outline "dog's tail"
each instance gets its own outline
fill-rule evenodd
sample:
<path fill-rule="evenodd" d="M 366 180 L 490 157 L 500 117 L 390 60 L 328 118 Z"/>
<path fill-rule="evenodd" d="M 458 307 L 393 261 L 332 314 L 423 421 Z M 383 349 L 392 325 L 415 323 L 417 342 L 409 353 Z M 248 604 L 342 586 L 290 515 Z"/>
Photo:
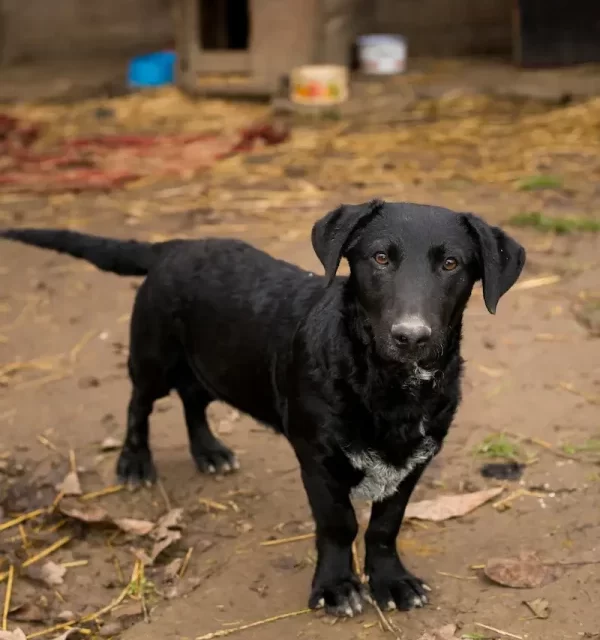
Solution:
<path fill-rule="evenodd" d="M 69 230 L 51 229 L 21 228 L 0 230 L 0 238 L 5 238 L 42 248 L 49 249 L 88 261 L 101 270 L 124 276 L 139 276 L 146 275 L 151 267 L 159 257 L 160 249 L 166 243 L 159 243 L 155 244 L 130 240 L 125 241 L 85 234 Z"/>

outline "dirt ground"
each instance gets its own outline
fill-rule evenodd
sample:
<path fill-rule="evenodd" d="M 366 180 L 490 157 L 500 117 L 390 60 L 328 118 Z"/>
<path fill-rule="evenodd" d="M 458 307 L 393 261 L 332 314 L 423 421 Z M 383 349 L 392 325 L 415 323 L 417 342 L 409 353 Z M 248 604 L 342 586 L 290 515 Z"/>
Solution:
<path fill-rule="evenodd" d="M 160 486 L 132 493 L 121 491 L 80 502 L 80 508 L 102 507 L 113 516 L 155 521 L 173 508 L 183 508 L 182 534 L 125 594 L 125 606 L 102 615 L 103 626 L 88 624 L 93 637 L 121 637 L 126 640 L 192 638 L 227 629 L 233 637 L 273 640 L 280 638 L 363 640 L 394 637 L 413 640 L 450 622 L 458 625 L 457 638 L 600 639 L 600 456 L 600 352 L 597 313 L 600 290 L 600 246 L 598 233 L 547 234 L 535 229 L 511 229 L 528 250 L 528 262 L 521 284 L 502 299 L 496 316 L 488 316 L 477 288 L 466 312 L 464 353 L 467 363 L 463 403 L 445 447 L 419 485 L 414 500 L 504 485 L 505 506 L 489 503 L 463 517 L 439 523 L 408 521 L 398 541 L 407 565 L 434 588 L 430 605 L 423 610 L 388 614 L 400 631 L 384 630 L 373 608 L 353 620 L 336 621 L 310 612 L 240 632 L 236 627 L 305 608 L 315 559 L 310 514 L 293 454 L 285 441 L 223 405 L 212 407 L 213 427 L 241 458 L 241 471 L 222 477 L 201 477 L 189 457 L 181 407 L 175 396 L 160 403 L 152 418 L 152 445 L 161 480 Z M 52 503 L 73 459 L 85 494 L 113 486 L 117 451 L 103 451 L 106 438 L 121 439 L 129 386 L 126 371 L 129 314 L 137 281 L 104 274 L 71 259 L 6 242 L 0 252 L 0 488 L 5 521 Z M 240 161 L 244 175 L 223 169 L 185 183 L 146 186 L 116 194 L 41 196 L 0 194 L 2 225 L 65 225 L 107 235 L 158 238 L 177 236 L 232 235 L 251 241 L 267 251 L 311 269 L 320 268 L 308 242 L 311 223 L 339 201 L 361 201 L 374 195 L 472 210 L 499 224 L 514 214 L 543 207 L 549 217 L 578 213 L 598 221 L 598 165 L 578 164 L 578 171 L 553 163 L 553 169 L 571 176 L 571 186 L 544 192 L 517 190 L 512 185 L 430 180 L 405 180 L 401 170 L 382 187 L 350 170 L 328 189 L 308 188 L 318 182 L 319 169 L 305 161 L 294 188 L 302 207 L 268 195 L 267 168 L 275 159 L 259 150 Z M 24 609 L 9 616 L 9 628 L 19 626 L 34 637 L 55 623 L 96 613 L 127 588 L 140 548 L 150 552 L 151 541 L 105 525 L 84 525 L 56 512 L 3 532 L 4 570 L 58 541 L 62 544 L 48 559 L 68 566 L 63 583 L 45 587 L 34 577 L 17 576 L 12 587 L 11 606 L 27 605 Z M 544 561 L 565 562 L 559 579 L 531 590 L 507 588 L 491 583 L 480 570 L 489 558 L 518 556 L 521 551 L 535 551 Z M 521 480 L 503 481 L 483 478 L 479 469 L 492 459 L 481 453 L 487 440 L 488 450 L 526 462 Z M 523 604 L 541 598 L 549 602 L 549 617 L 538 618 Z M 184 576 L 170 581 L 164 570 L 173 560 L 186 558 Z M 292 541 L 266 546 L 260 543 L 293 537 Z M 364 518 L 368 505 L 356 505 Z"/>

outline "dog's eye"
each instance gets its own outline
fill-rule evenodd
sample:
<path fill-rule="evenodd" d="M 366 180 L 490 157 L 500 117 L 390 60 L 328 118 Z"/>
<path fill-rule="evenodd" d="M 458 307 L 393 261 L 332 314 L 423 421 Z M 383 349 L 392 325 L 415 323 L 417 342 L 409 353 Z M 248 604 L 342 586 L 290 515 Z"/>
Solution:
<path fill-rule="evenodd" d="M 458 260 L 452 257 L 449 257 L 444 260 L 443 265 L 443 269 L 447 271 L 452 271 L 456 269 L 458 265 Z"/>
<path fill-rule="evenodd" d="M 386 253 L 382 252 L 376 252 L 378 253 L 374 254 L 373 258 L 377 264 L 384 266 L 388 264 L 389 263 L 389 259 Z"/>

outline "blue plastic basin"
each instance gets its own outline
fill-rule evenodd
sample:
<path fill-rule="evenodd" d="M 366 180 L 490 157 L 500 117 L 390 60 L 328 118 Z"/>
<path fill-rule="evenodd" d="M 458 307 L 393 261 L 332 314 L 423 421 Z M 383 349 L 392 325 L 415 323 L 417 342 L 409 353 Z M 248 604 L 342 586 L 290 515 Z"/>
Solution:
<path fill-rule="evenodd" d="M 127 79 L 128 85 L 132 88 L 155 87 L 174 83 L 176 57 L 176 53 L 172 51 L 161 51 L 145 55 L 136 57 L 130 60 L 128 68 Z"/>

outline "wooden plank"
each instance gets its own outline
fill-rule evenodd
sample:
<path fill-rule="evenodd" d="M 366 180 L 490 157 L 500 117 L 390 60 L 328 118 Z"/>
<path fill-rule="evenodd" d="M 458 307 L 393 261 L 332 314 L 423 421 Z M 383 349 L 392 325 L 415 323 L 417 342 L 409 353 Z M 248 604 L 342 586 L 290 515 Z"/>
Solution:
<path fill-rule="evenodd" d="M 319 8 L 319 0 L 250 0 L 251 29 L 250 44 L 252 73 L 260 84 L 264 84 L 275 90 L 282 79 L 286 77 L 292 68 L 299 65 L 312 63 L 316 60 L 318 32 Z"/>
<path fill-rule="evenodd" d="M 247 51 L 223 50 L 202 50 L 197 55 L 197 60 L 196 69 L 197 73 L 249 73 L 251 70 L 251 54 Z"/>

